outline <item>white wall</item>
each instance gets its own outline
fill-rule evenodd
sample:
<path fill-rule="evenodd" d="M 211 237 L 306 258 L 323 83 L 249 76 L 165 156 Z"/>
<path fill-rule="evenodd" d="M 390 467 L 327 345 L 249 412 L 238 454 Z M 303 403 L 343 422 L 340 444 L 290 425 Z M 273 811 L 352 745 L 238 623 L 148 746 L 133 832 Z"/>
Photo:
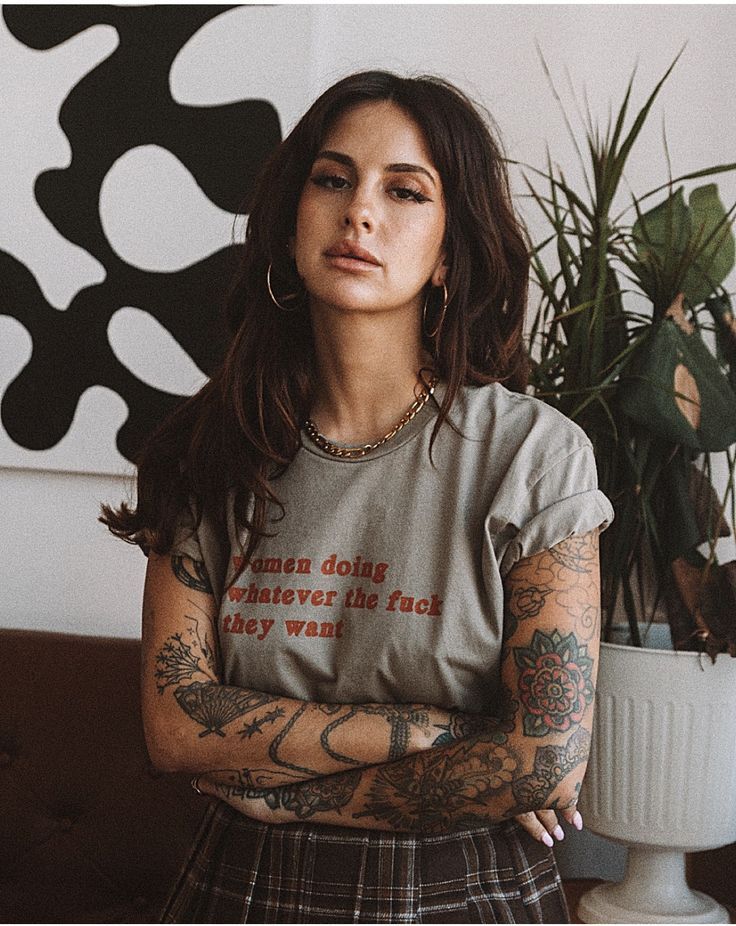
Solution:
<path fill-rule="evenodd" d="M 0 522 L 3 526 L 2 577 L 0 584 L 0 625 L 62 632 L 131 637 L 140 637 L 140 608 L 146 559 L 139 548 L 115 539 L 97 519 L 100 502 L 133 501 L 124 479 L 96 474 L 50 472 L 42 470 L 0 468 Z"/>
<path fill-rule="evenodd" d="M 575 116 L 565 76 L 566 68 L 577 91 L 586 87 L 591 109 L 604 122 L 610 101 L 617 108 L 633 66 L 639 61 L 631 109 L 636 112 L 685 41 L 689 43 L 665 86 L 633 155 L 626 179 L 639 194 L 667 177 L 660 131 L 664 112 L 673 173 L 736 159 L 736 134 L 733 101 L 736 84 L 732 53 L 736 37 L 736 8 L 724 6 L 461 6 L 322 6 L 309 7 L 310 28 L 305 28 L 305 10 L 290 18 L 285 8 L 242 9 L 234 15 L 256 16 L 257 28 L 266 30 L 270 21 L 288 32 L 289 48 L 301 47 L 310 58 L 301 109 L 334 79 L 362 67 L 386 67 L 409 73 L 434 72 L 447 76 L 488 107 L 499 124 L 509 157 L 544 167 L 546 143 L 571 180 L 576 176 L 574 151 L 534 46 L 538 40 L 573 121 Z M 131 497 L 130 478 L 0 467 L 0 517 L 3 528 L 3 580 L 0 584 L 0 621 L 2 625 L 128 636 L 137 636 L 145 559 L 139 550 L 113 538 L 96 519 L 99 500 L 114 502 Z M 736 201 L 736 176 L 717 178 L 726 204 Z M 296 86 L 281 118 L 286 130 L 294 122 Z M 533 210 L 521 203 L 532 230 L 543 231 Z M 721 540 L 719 555 L 731 559 L 734 547 Z M 512 175 L 516 191 L 523 190 L 518 173 Z M 293 71 L 293 61 L 283 60 L 285 74 Z M 234 49 L 232 69 L 238 68 Z"/>

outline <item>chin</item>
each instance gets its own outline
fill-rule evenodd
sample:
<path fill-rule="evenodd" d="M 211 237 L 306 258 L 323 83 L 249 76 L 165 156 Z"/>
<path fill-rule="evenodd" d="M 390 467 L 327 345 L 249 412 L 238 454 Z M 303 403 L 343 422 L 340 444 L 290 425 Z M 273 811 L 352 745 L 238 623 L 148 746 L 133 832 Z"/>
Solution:
<path fill-rule="evenodd" d="M 309 290 L 311 301 L 325 305 L 342 312 L 359 312 L 374 311 L 382 307 L 383 300 L 382 296 L 364 287 L 352 285 L 342 285 L 327 287 L 323 285 Z"/>

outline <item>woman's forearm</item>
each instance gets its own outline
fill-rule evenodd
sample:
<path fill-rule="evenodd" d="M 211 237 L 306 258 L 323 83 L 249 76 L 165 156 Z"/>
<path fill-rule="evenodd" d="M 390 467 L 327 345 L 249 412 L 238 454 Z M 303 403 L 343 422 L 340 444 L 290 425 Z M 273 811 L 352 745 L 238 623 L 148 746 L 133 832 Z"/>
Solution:
<path fill-rule="evenodd" d="M 505 734 L 501 726 L 452 745 L 437 748 L 393 762 L 284 787 L 254 790 L 228 772 L 209 773 L 198 782 L 201 789 L 223 800 L 247 816 L 271 823 L 295 822 L 299 820 L 350 827 L 430 833 L 497 824 L 520 813 L 551 807 L 561 809 L 575 803 L 587 762 L 590 736 L 582 724 L 561 742 L 538 744 L 530 749 L 528 738 Z"/>
<path fill-rule="evenodd" d="M 274 823 L 306 819 L 336 825 L 422 832 L 444 831 L 496 823 L 525 812 L 550 808 L 561 809 L 575 804 L 588 761 L 592 727 L 600 620 L 598 531 L 574 535 L 551 548 L 520 561 L 507 575 L 505 625 L 501 664 L 503 718 L 462 740 L 382 765 L 326 778 L 308 785 L 260 791 L 247 788 L 220 775 L 202 781 L 204 789 L 226 801 L 246 815 Z"/>
<path fill-rule="evenodd" d="M 322 703 L 285 697 L 280 694 L 221 684 L 221 670 L 215 638 L 214 600 L 202 563 L 179 556 L 155 558 L 149 565 L 144 601 L 142 656 L 142 704 L 146 741 L 153 764 L 164 771 L 204 772 L 230 768 L 229 775 L 255 789 L 301 782 L 347 770 L 400 758 L 479 729 L 485 719 L 424 704 L 356 704 Z"/>
<path fill-rule="evenodd" d="M 170 636 L 144 667 L 150 689 L 155 685 L 156 695 L 150 694 L 144 711 L 147 739 L 154 764 L 166 771 L 204 772 L 230 768 L 227 775 L 250 788 L 267 788 L 314 779 L 346 770 L 399 759 L 444 742 L 448 743 L 484 727 L 485 718 L 422 704 L 344 704 L 311 702 L 219 683 L 207 643 L 198 638 L 195 619 L 190 633 Z"/>
<path fill-rule="evenodd" d="M 261 788 L 303 781 L 393 760 L 430 748 L 438 742 L 454 740 L 461 716 L 429 705 L 355 704 L 327 704 L 284 698 L 253 690 L 211 683 L 193 684 L 178 692 L 177 705 L 182 715 L 175 720 L 169 747 L 173 754 L 171 771 L 201 771 L 229 767 L 236 768 L 238 779 Z"/>

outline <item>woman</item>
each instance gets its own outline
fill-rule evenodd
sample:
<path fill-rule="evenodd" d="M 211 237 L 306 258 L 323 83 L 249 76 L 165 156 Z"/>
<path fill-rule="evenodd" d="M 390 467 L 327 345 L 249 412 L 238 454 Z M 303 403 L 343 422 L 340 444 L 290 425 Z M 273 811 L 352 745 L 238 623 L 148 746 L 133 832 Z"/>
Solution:
<path fill-rule="evenodd" d="M 598 533 L 613 520 L 611 504 L 599 490 L 590 441 L 579 427 L 545 403 L 524 395 L 528 366 L 522 338 L 529 261 L 527 245 L 511 206 L 504 163 L 485 122 L 459 90 L 437 78 L 406 79 L 384 72 L 365 72 L 341 80 L 319 98 L 266 164 L 250 206 L 243 265 L 227 305 L 233 343 L 210 382 L 163 423 L 139 457 L 138 510 L 103 508 L 109 529 L 141 545 L 148 557 L 144 602 L 142 683 L 144 722 L 151 759 L 162 770 L 191 772 L 195 789 L 215 798 L 163 916 L 163 921 L 562 922 L 568 918 L 549 834 L 562 835 L 555 812 L 581 827 L 575 804 L 588 756 L 596 669 L 599 609 Z"/>

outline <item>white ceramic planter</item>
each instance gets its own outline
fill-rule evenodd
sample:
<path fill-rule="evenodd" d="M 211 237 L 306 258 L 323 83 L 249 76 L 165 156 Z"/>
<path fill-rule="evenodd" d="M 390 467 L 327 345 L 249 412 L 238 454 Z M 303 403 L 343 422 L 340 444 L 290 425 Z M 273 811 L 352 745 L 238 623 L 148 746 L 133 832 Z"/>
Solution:
<path fill-rule="evenodd" d="M 629 847 L 626 875 L 621 883 L 601 885 L 584 894 L 577 909 L 578 917 L 585 923 L 702 923 L 729 922 L 727 911 L 710 897 L 687 888 L 684 852 L 714 848 L 736 841 L 736 659 L 720 654 L 713 665 L 709 657 L 695 654 L 603 643 L 601 649 L 591 755 L 579 802 L 585 824 L 595 833 Z"/>

